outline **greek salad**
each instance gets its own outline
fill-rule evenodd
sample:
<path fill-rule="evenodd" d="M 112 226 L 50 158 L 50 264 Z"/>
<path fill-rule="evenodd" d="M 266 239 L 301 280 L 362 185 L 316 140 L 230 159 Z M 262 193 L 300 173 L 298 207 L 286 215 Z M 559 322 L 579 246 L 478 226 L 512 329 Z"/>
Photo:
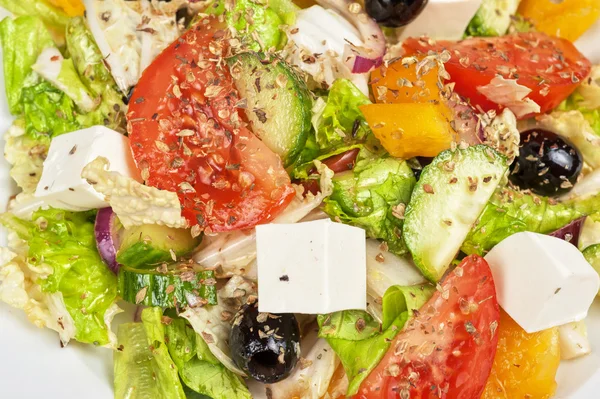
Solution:
<path fill-rule="evenodd" d="M 598 0 L 251 0 L 0 0 L 0 5 L 13 15 L 0 21 L 0 37 L 7 105 L 15 120 L 4 136 L 4 154 L 19 192 L 0 213 L 0 223 L 9 233 L 7 246 L 0 248 L 0 301 L 23 311 L 34 325 L 56 331 L 63 347 L 73 341 L 113 351 L 115 399 L 182 398 L 242 399 L 551 398 L 559 363 L 590 354 L 585 318 L 600 289 L 600 69 L 572 44 L 600 19 Z M 135 309 L 124 324 L 113 320 L 127 304 Z"/>

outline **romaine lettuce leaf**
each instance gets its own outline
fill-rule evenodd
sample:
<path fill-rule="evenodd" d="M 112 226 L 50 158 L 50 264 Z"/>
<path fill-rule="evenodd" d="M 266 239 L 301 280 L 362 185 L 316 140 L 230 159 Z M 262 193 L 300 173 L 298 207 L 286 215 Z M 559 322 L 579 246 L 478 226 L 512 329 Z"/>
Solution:
<path fill-rule="evenodd" d="M 583 81 L 573 94 L 566 99 L 557 109 L 563 111 L 577 110 L 581 112 L 596 135 L 600 136 L 600 65 L 593 67 L 590 77 Z"/>
<path fill-rule="evenodd" d="M 35 191 L 42 172 L 43 163 L 47 154 L 49 140 L 44 136 L 38 136 L 46 139 L 35 139 L 26 134 L 25 128 L 26 124 L 25 119 L 16 119 L 3 137 L 5 141 L 4 156 L 6 160 L 11 166 L 10 175 L 25 194 L 31 194 Z"/>
<path fill-rule="evenodd" d="M 28 263 L 41 267 L 49 268 L 50 274 L 45 278 L 40 278 L 37 282 L 45 293 L 61 293 L 66 307 L 73 320 L 76 329 L 75 338 L 81 342 L 102 345 L 111 344 L 114 338 L 106 322 L 114 315 L 114 306 L 117 296 L 116 277 L 101 260 L 96 248 L 94 232 L 95 212 L 69 212 L 53 208 L 34 212 L 31 221 L 22 220 L 9 213 L 0 215 L 0 223 L 16 233 L 28 243 Z"/>
<path fill-rule="evenodd" d="M 121 93 L 112 75 L 104 63 L 104 59 L 92 35 L 87 26 L 83 17 L 71 18 L 67 26 L 66 37 L 67 49 L 80 79 L 96 97 L 101 97 L 101 104 L 92 112 L 77 116 L 78 123 L 85 127 L 97 125 L 104 125 L 114 130 L 125 132 L 125 121 L 126 107 Z"/>
<path fill-rule="evenodd" d="M 320 148 L 323 149 L 334 147 L 343 143 L 347 144 L 358 141 L 365 138 L 370 131 L 365 119 L 358 106 L 372 103 L 368 97 L 363 94 L 352 82 L 346 79 L 337 79 L 331 86 L 326 100 L 319 98 L 315 103 L 313 110 L 313 124 L 316 134 L 316 140 Z"/>
<path fill-rule="evenodd" d="M 15 19 L 7 17 L 0 22 L 0 41 L 2 45 L 4 74 L 6 92 L 10 113 L 17 114 L 22 111 L 22 105 L 20 104 L 21 94 L 24 87 L 30 86 L 39 82 L 37 75 L 33 73 L 32 68 L 41 52 L 46 48 L 54 46 L 54 41 L 40 18 L 32 16 L 23 16 Z M 7 2 L 18 7 L 23 1 L 0 0 L 0 5 L 5 6 Z"/>
<path fill-rule="evenodd" d="M 172 357 L 179 370 L 180 376 L 185 385 L 197 393 L 208 396 L 214 399 L 247 399 L 251 398 L 247 388 L 239 376 L 225 368 L 211 352 L 208 346 L 200 335 L 195 332 L 187 320 L 180 318 L 174 318 L 169 321 L 165 328 L 167 340 L 167 346 Z"/>
<path fill-rule="evenodd" d="M 430 298 L 434 291 L 433 286 L 428 284 L 407 287 L 395 286 L 390 287 L 383 298 L 383 306 L 384 322 L 380 333 L 371 334 L 372 317 L 368 313 L 360 311 L 344 312 L 344 316 L 328 315 L 320 315 L 318 319 L 320 336 L 324 337 L 341 360 L 349 380 L 348 396 L 354 395 L 358 390 L 362 382 L 377 365 L 389 348 L 393 339 L 401 330 L 406 322 L 413 315 L 413 310 L 417 310 Z M 330 326 L 331 320 L 344 320 L 343 324 L 333 332 Z"/>
<path fill-rule="evenodd" d="M 467 254 L 476 254 L 483 255 L 501 241 L 509 236 L 518 232 L 527 231 L 545 234 L 552 232 L 583 216 L 593 213 L 600 208 L 600 195 L 580 199 L 576 199 L 562 202 L 532 194 L 521 193 L 509 188 L 503 188 L 495 193 L 486 206 L 477 223 L 472 229 L 460 249 Z"/>
<path fill-rule="evenodd" d="M 77 130 L 82 128 L 81 124 L 77 121 L 76 116 L 75 104 L 67 95 L 49 83 L 45 81 L 33 86 L 23 88 L 21 100 L 25 125 L 25 131 L 30 138 L 40 143 L 49 144 L 51 138 L 59 135 Z"/>
<path fill-rule="evenodd" d="M 158 308 L 147 308 L 142 313 L 142 323 L 131 323 L 119 325 L 118 336 L 119 350 L 114 353 L 114 377 L 115 399 L 144 399 L 149 398 L 182 399 L 186 398 L 183 388 L 178 376 L 178 370 L 170 357 L 166 347 L 164 327 L 162 323 L 162 311 Z"/>
<path fill-rule="evenodd" d="M 401 255 L 407 252 L 401 233 L 403 218 L 403 207 L 409 200 L 416 181 L 413 173 L 409 166 L 404 161 L 392 158 L 379 158 L 375 159 L 365 159 L 356 163 L 354 170 L 335 175 L 333 179 L 333 192 L 330 197 L 325 199 L 324 211 L 333 219 L 365 229 L 368 237 L 375 238 L 385 241 L 388 245 L 390 252 Z"/>
<path fill-rule="evenodd" d="M 50 4 L 45 0 L 0 0 L 0 6 L 6 9 L 17 16 L 28 16 L 39 17 L 44 23 L 58 31 L 63 31 L 70 17 L 61 9 Z"/>
<path fill-rule="evenodd" d="M 267 50 L 273 48 L 280 49 L 284 43 L 283 40 L 285 37 L 279 27 L 284 23 L 277 12 L 264 3 L 250 0 L 238 0 L 234 2 L 221 1 L 217 0 L 212 5 L 207 8 L 207 12 L 218 15 L 224 14 L 228 26 L 236 30 L 239 34 L 244 44 L 254 51 Z"/>

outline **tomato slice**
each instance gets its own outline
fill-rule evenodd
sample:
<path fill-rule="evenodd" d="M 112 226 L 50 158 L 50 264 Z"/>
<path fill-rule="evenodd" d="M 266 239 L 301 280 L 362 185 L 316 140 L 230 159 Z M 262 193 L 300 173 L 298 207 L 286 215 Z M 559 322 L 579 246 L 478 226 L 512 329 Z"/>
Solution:
<path fill-rule="evenodd" d="M 148 185 L 178 193 L 182 206 L 182 215 L 193 225 L 217 232 L 249 228 L 271 219 L 289 203 L 294 195 L 289 177 L 282 165 L 280 158 L 265 146 L 244 124 L 235 105 L 241 102 L 223 58 L 226 54 L 229 34 L 225 29 L 220 29 L 218 19 L 209 17 L 192 28 L 160 54 L 144 72 L 131 97 L 128 118 L 128 128 L 132 150 L 136 163 Z"/>
<path fill-rule="evenodd" d="M 579 83 L 587 77 L 591 70 L 591 62 L 578 51 L 572 43 L 564 39 L 548 36 L 542 33 L 532 32 L 491 38 L 471 38 L 459 41 L 432 41 L 422 38 L 409 38 L 403 43 L 403 47 L 408 54 L 422 54 L 431 50 L 440 52 L 446 49 L 450 52 L 452 58 L 445 64 L 446 69 L 455 85 L 455 91 L 461 95 L 470 99 L 472 104 L 481 106 L 484 110 L 499 109 L 498 105 L 491 101 L 477 90 L 477 86 L 486 86 L 497 74 L 507 79 L 516 79 L 518 83 L 532 90 L 528 97 L 540 106 L 542 114 L 556 107 L 575 90 Z"/>
<path fill-rule="evenodd" d="M 492 367 L 498 340 L 499 306 L 496 299 L 495 287 L 489 266 L 483 258 L 473 255 L 467 258 L 443 280 L 432 297 L 407 324 L 394 340 L 386 355 L 362 384 L 355 399 L 429 398 L 480 399 Z"/>

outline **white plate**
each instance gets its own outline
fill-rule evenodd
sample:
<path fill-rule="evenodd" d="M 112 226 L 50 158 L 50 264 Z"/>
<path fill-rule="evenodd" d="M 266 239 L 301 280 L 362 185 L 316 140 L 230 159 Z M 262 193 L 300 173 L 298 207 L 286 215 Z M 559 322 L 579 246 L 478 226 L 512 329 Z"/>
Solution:
<path fill-rule="evenodd" d="M 113 397 L 112 386 L 112 353 L 107 349 L 81 345 L 73 342 L 65 348 L 61 348 L 57 334 L 48 329 L 40 330 L 27 321 L 22 311 L 11 308 L 0 302 L 0 397 L 8 399 L 58 398 L 63 399 L 107 399 Z M 561 363 L 557 378 L 558 386 L 556 398 L 565 399 L 584 399 L 599 398 L 600 388 L 600 302 L 596 302 L 592 308 L 588 320 L 589 333 L 594 353 L 582 359 Z M 0 156 L 0 212 L 5 209 L 8 199 L 16 192 L 8 173 L 8 167 L 3 156 Z M 8 110 L 5 97 L 3 72 L 0 67 L 0 138 L 7 129 L 13 119 Z M 600 39 L 600 22 L 595 29 L 594 37 L 577 42 L 580 50 L 594 58 L 596 62 L 600 62 L 600 56 L 596 42 Z M 0 245 L 5 245 L 5 232 L 0 229 Z M 0 153 L 3 153 L 4 142 L 0 139 Z M 0 19 L 7 14 L 0 9 Z"/>

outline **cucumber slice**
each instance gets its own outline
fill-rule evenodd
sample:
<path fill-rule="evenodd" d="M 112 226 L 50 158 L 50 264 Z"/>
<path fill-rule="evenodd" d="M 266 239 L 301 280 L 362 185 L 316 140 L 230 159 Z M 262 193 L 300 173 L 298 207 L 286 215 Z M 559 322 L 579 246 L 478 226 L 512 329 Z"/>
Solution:
<path fill-rule="evenodd" d="M 173 261 L 173 254 L 177 257 L 185 255 L 191 252 L 200 242 L 200 238 L 192 238 L 190 230 L 184 229 L 179 229 L 158 225 L 143 225 L 124 230 L 122 236 L 121 245 L 117 253 L 117 262 L 123 265 L 135 268 L 144 267 L 152 268 L 161 263 Z"/>
<path fill-rule="evenodd" d="M 125 301 L 139 305 L 154 306 L 166 308 L 183 308 L 189 306 L 193 307 L 202 304 L 217 305 L 217 295 L 215 275 L 211 269 L 197 272 L 180 265 L 170 265 L 164 273 L 154 270 L 136 269 L 125 266 L 121 267 L 118 276 L 118 293 Z"/>
<path fill-rule="evenodd" d="M 304 81 L 296 75 L 291 66 L 276 58 L 266 58 L 262 54 L 247 52 L 236 55 L 228 59 L 233 79 L 241 97 L 246 99 L 247 105 L 245 112 L 254 133 L 273 151 L 281 156 L 285 166 L 292 164 L 304 147 L 311 128 L 311 116 L 312 102 L 310 93 Z"/>
<path fill-rule="evenodd" d="M 434 282 L 438 282 L 456 255 L 461 245 L 505 174 L 508 167 L 505 157 L 488 146 L 478 145 L 461 149 L 444 151 L 437 156 L 430 165 L 424 168 L 406 209 L 403 230 L 403 236 L 406 244 L 413 256 L 415 263 L 425 277 Z"/>

